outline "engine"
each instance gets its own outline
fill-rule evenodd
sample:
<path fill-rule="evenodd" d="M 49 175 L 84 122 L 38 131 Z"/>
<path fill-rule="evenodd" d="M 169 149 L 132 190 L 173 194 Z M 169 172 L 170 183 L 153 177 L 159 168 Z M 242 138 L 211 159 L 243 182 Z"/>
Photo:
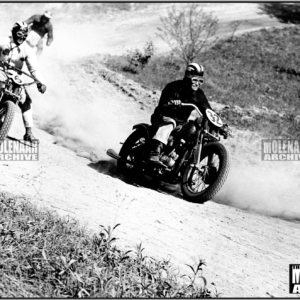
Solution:
<path fill-rule="evenodd" d="M 179 156 L 175 151 L 175 149 L 168 155 L 163 155 L 161 159 L 161 160 L 164 164 L 170 168 L 172 168 L 174 165 L 176 161 Z"/>

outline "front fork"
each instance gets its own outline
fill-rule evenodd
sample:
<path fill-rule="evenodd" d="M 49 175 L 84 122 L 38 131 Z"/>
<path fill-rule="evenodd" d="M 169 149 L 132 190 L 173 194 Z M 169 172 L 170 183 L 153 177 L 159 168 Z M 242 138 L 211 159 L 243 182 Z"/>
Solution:
<path fill-rule="evenodd" d="M 203 167 L 200 163 L 201 161 L 201 157 L 203 146 L 203 140 L 205 132 L 205 130 L 200 130 L 202 131 L 199 131 L 197 139 L 198 141 L 194 148 L 194 151 L 196 151 L 196 160 L 192 165 L 191 163 L 192 170 L 190 175 L 190 179 L 192 179 L 195 172 L 197 170 L 198 173 L 199 171 L 203 172 L 203 174 L 207 172 L 208 171 L 206 167 L 203 171 Z M 213 160 L 213 154 L 209 154 L 211 155 L 208 155 L 208 159 L 207 166 L 211 165 L 211 164 Z"/>
<path fill-rule="evenodd" d="M 197 140 L 198 141 L 194 147 L 194 152 L 193 150 L 194 154 L 196 150 L 196 155 L 193 156 L 196 158 L 193 164 L 191 164 L 191 168 L 192 168 L 190 175 L 188 179 L 191 182 L 195 172 L 195 171 L 199 172 L 201 169 L 200 163 L 201 159 L 201 155 L 203 146 L 203 140 L 204 134 L 203 130 L 199 130 Z"/>

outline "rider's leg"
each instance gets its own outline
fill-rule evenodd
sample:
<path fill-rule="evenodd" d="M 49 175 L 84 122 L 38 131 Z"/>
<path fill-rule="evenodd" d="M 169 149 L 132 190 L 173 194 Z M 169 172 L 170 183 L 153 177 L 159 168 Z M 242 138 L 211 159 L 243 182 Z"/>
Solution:
<path fill-rule="evenodd" d="M 161 120 L 160 124 L 156 123 L 156 125 L 159 125 L 156 133 L 150 143 L 150 155 L 149 160 L 150 162 L 159 163 L 159 157 L 164 146 L 167 145 L 169 137 L 172 131 L 176 126 L 176 122 L 172 119 L 167 117 L 163 117 L 163 120 Z"/>
<path fill-rule="evenodd" d="M 39 57 L 40 57 L 41 54 L 43 50 L 43 39 L 40 39 L 36 47 L 37 51 L 36 49 L 36 56 Z"/>
<path fill-rule="evenodd" d="M 166 125 L 160 126 L 157 131 L 153 138 L 153 140 L 159 141 L 160 142 L 165 145 L 167 145 L 168 141 L 168 139 L 171 133 L 174 128 L 174 125 L 172 124 L 168 124 Z"/>
<path fill-rule="evenodd" d="M 24 102 L 19 102 L 19 106 L 21 109 L 23 120 L 24 126 L 26 131 L 24 136 L 23 138 L 24 140 L 32 142 L 32 141 L 37 139 L 32 135 L 33 120 L 32 101 L 26 90 L 26 97 Z"/>
<path fill-rule="evenodd" d="M 173 124 L 169 124 L 160 127 L 150 143 L 150 154 L 149 161 L 154 163 L 159 162 L 159 157 L 164 146 L 165 145 L 167 145 L 167 142 L 170 135 L 174 127 Z"/>

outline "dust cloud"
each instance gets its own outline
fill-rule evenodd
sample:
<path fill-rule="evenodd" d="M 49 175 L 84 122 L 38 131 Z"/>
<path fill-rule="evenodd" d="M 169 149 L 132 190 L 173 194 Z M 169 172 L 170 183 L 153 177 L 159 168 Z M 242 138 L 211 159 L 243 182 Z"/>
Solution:
<path fill-rule="evenodd" d="M 94 162 L 109 158 L 106 154 L 106 149 L 113 148 L 117 151 L 121 148 L 120 142 L 123 142 L 130 132 L 133 124 L 124 120 L 120 113 L 118 106 L 114 105 L 109 93 L 109 87 L 107 92 L 101 89 L 98 84 L 92 84 L 80 67 L 78 60 L 89 55 L 97 53 L 102 50 L 95 38 L 94 24 L 70 24 L 67 20 L 54 20 L 54 42 L 50 47 L 44 46 L 44 50 L 40 58 L 40 66 L 47 85 L 47 92 L 41 96 L 33 86 L 29 91 L 34 103 L 34 113 L 38 127 L 52 134 L 55 138 L 55 142 L 76 152 L 80 156 L 85 157 Z M 121 98 L 116 100 L 122 101 L 122 95 L 115 94 Z M 108 82 L 103 84 L 108 86 Z"/>
<path fill-rule="evenodd" d="M 118 150 L 120 141 L 124 140 L 127 133 L 121 126 L 117 119 L 117 114 L 109 106 L 105 104 L 106 99 L 101 98 L 101 95 L 95 95 L 95 99 L 88 98 L 84 93 L 85 89 L 79 90 L 70 85 L 68 76 L 61 71 L 60 67 L 53 64 L 51 68 L 52 72 L 45 75 L 48 88 L 47 92 L 43 95 L 38 94 L 34 87 L 29 91 L 34 101 L 34 109 L 37 125 L 40 128 L 52 134 L 55 138 L 55 143 L 61 145 L 70 149 L 80 156 L 85 157 L 95 162 L 100 159 L 108 158 L 105 153 L 107 149 L 112 147 Z M 77 84 L 85 85 L 83 80 Z"/>
<path fill-rule="evenodd" d="M 254 151 L 255 147 L 252 147 L 252 151 L 248 149 L 247 152 L 237 150 L 233 150 L 231 154 L 232 165 L 228 178 L 220 192 L 214 200 L 216 202 L 270 216 L 282 218 L 288 220 L 300 220 L 300 205 L 299 201 L 300 197 L 300 176 L 299 161 L 261 161 L 260 151 Z"/>

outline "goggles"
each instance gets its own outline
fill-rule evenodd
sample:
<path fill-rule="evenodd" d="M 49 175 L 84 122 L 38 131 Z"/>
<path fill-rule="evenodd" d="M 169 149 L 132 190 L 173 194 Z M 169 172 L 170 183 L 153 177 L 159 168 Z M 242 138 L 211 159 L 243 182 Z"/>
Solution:
<path fill-rule="evenodd" d="M 204 83 L 204 80 L 202 78 L 196 77 L 192 77 L 191 80 L 191 82 L 196 84 L 196 83 L 200 85 Z"/>
<path fill-rule="evenodd" d="M 19 31 L 17 33 L 16 31 L 16 36 L 20 38 L 26 39 L 28 35 L 28 33 L 27 32 Z"/>

